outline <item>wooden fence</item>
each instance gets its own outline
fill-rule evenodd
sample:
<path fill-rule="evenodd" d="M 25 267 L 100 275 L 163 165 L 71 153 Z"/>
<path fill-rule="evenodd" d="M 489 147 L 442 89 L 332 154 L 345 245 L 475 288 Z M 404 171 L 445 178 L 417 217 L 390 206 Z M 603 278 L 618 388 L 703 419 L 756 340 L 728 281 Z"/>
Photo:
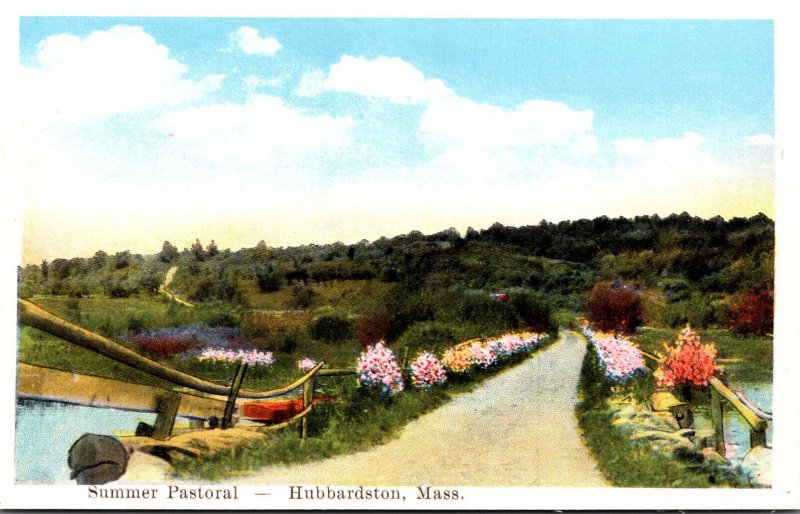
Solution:
<path fill-rule="evenodd" d="M 212 412 L 221 416 L 221 427 L 231 427 L 238 399 L 266 399 L 281 396 L 302 387 L 302 410 L 280 426 L 302 421 L 301 435 L 305 437 L 308 431 L 308 416 L 314 405 L 315 377 L 323 377 L 352 375 L 356 370 L 340 369 L 323 369 L 325 362 L 321 361 L 304 375 L 288 385 L 275 389 L 259 391 L 240 388 L 248 366 L 239 363 L 230 386 L 220 385 L 160 364 L 133 351 L 118 343 L 57 316 L 26 300 L 18 299 L 18 319 L 22 323 L 46 332 L 163 380 L 175 386 L 169 389 L 128 383 L 123 381 L 77 374 L 20 363 L 19 368 L 18 393 L 19 397 L 61 401 L 84 405 L 110 407 L 131 410 L 157 412 L 157 418 L 153 428 L 153 438 L 168 439 L 172 433 L 176 416 L 180 414 L 191 418 L 209 419 Z"/>
<path fill-rule="evenodd" d="M 725 455 L 724 418 L 724 410 L 726 404 L 734 408 L 735 412 L 743 419 L 749 428 L 751 449 L 757 446 L 766 446 L 766 431 L 768 427 L 767 419 L 744 403 L 739 397 L 717 378 L 712 378 L 709 382 L 711 397 L 710 412 L 714 432 L 715 450 L 722 455 Z M 651 361 L 659 362 L 659 358 L 647 352 L 641 351 L 642 355 Z"/>

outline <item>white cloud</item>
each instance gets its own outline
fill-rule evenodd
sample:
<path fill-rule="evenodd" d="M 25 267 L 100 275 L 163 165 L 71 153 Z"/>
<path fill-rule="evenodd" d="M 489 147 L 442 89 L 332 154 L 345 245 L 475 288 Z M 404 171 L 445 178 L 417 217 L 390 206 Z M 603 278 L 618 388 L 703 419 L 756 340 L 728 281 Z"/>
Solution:
<path fill-rule="evenodd" d="M 273 56 L 283 47 L 276 38 L 270 36 L 264 37 L 260 37 L 257 29 L 246 26 L 242 26 L 235 32 L 231 34 L 231 38 L 235 41 L 244 52 L 248 54 Z"/>
<path fill-rule="evenodd" d="M 635 159 L 651 159 L 672 161 L 700 153 L 700 146 L 706 141 L 703 136 L 694 132 L 686 132 L 682 138 L 662 138 L 649 142 L 635 138 L 617 140 L 615 146 L 618 154 L 623 157 Z"/>
<path fill-rule="evenodd" d="M 163 105 L 175 105 L 200 99 L 209 91 L 219 88 L 225 75 L 212 75 L 198 81 L 186 78 L 187 66 L 169 57 L 168 49 L 139 27 L 120 25 L 105 31 L 96 31 L 83 38 L 68 34 L 53 35 L 39 43 L 36 57 L 39 66 L 21 69 L 21 76 L 28 120 L 46 124 L 54 122 L 77 122 L 108 117 L 118 114 L 126 114 Z"/>
<path fill-rule="evenodd" d="M 528 148 L 543 144 L 556 144 L 573 143 L 592 132 L 593 111 L 589 110 L 575 111 L 562 103 L 538 100 L 529 101 L 509 110 L 488 104 L 481 104 L 465 98 L 453 98 L 448 100 L 431 103 L 421 119 L 420 130 L 422 134 L 436 142 L 454 145 L 485 148 Z M 580 149 L 583 153 L 593 148 L 590 139 L 581 139 Z"/>
<path fill-rule="evenodd" d="M 454 96 L 453 92 L 440 79 L 428 79 L 413 65 L 399 58 L 381 56 L 372 60 L 343 54 L 339 62 L 332 65 L 327 73 L 317 70 L 307 73 L 302 77 L 296 93 L 300 96 L 316 96 L 325 91 L 345 92 L 373 98 L 381 98 L 397 104 L 411 104 L 434 101 Z"/>
<path fill-rule="evenodd" d="M 311 115 L 288 106 L 280 98 L 267 95 L 252 95 L 244 105 L 232 104 L 221 104 L 204 107 L 193 107 L 182 111 L 165 114 L 157 120 L 156 127 L 160 132 L 169 134 L 175 140 L 189 143 L 194 151 L 218 162 L 234 162 L 267 163 L 279 158 L 284 162 L 295 157 L 322 149 L 343 148 L 351 143 L 351 131 L 355 121 L 349 117 L 334 117 L 327 114 Z"/>
<path fill-rule="evenodd" d="M 746 146 L 758 146 L 762 147 L 774 145 L 774 138 L 770 135 L 761 133 L 750 136 L 745 139 Z"/>
<path fill-rule="evenodd" d="M 284 77 L 279 77 L 261 78 L 255 75 L 248 75 L 243 81 L 244 90 L 251 91 L 263 87 L 272 87 L 272 88 L 281 86 L 285 81 Z"/>

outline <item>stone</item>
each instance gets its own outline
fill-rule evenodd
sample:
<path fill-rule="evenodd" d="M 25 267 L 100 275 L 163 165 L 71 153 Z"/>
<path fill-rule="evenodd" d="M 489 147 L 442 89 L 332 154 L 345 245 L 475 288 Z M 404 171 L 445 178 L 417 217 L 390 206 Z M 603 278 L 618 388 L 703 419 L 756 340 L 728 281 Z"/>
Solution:
<path fill-rule="evenodd" d="M 745 456 L 740 466 L 741 470 L 745 473 L 749 480 L 751 485 L 755 487 L 771 487 L 772 483 L 771 475 L 772 461 L 772 449 L 762 446 L 756 446 L 749 451 Z"/>
<path fill-rule="evenodd" d="M 99 485 L 116 480 L 125 472 L 128 461 L 128 453 L 122 443 L 114 437 L 96 434 L 84 434 L 73 444 L 68 453 L 68 465 L 72 471 L 70 478 L 75 479 L 79 485 Z"/>
<path fill-rule="evenodd" d="M 706 447 L 699 451 L 703 458 L 704 462 L 720 466 L 728 466 L 728 461 L 713 448 L 709 447 Z"/>
<path fill-rule="evenodd" d="M 119 478 L 119 482 L 123 483 L 134 482 L 160 483 L 168 480 L 172 475 L 174 468 L 165 460 L 156 456 L 140 451 L 134 451 L 129 458 L 127 468 L 124 474 Z"/>

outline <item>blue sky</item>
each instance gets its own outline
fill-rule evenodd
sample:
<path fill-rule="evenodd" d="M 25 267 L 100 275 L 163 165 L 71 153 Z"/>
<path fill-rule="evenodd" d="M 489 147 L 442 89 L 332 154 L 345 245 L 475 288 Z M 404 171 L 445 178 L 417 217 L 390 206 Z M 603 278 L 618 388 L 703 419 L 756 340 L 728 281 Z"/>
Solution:
<path fill-rule="evenodd" d="M 723 20 L 552 20 L 113 18 L 21 18 L 20 60 L 33 113 L 27 127 L 32 153 L 27 196 L 26 253 L 33 258 L 122 246 L 147 253 L 168 238 L 180 246 L 200 236 L 234 247 L 251 246 L 262 238 L 275 245 L 366 239 L 421 229 L 535 223 L 539 220 L 688 211 L 702 216 L 772 214 L 772 141 L 774 117 L 773 29 L 771 21 Z M 64 199 L 65 187 L 105 198 L 89 208 Z M 53 242 L 55 233 L 71 233 L 70 242 Z M 56 208 L 72 210 L 68 216 L 56 216 Z"/>

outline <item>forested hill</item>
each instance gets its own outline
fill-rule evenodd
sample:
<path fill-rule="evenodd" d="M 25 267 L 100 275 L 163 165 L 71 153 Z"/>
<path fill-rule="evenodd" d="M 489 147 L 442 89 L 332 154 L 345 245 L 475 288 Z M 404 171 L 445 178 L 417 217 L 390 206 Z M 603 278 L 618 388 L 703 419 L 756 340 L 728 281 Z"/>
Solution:
<path fill-rule="evenodd" d="M 235 251 L 218 249 L 214 241 L 204 246 L 199 240 L 182 251 L 167 241 L 159 254 L 143 256 L 124 251 L 111 255 L 99 250 L 92 258 L 57 259 L 37 265 L 29 265 L 19 270 L 20 296 L 43 294 L 82 296 L 101 294 L 116 297 L 155 293 L 168 267 L 179 266 L 173 288 L 195 302 L 222 300 L 246 306 L 259 294 L 350 280 L 376 280 L 416 291 L 452 290 L 494 292 L 524 290 L 546 294 L 557 306 L 579 309 L 585 294 L 597 281 L 620 279 L 657 296 L 665 306 L 665 316 L 681 316 L 688 309 L 705 311 L 701 316 L 713 322 L 715 306 L 733 294 L 773 288 L 774 222 L 763 213 L 749 218 L 703 219 L 684 213 L 665 217 L 653 216 L 583 219 L 510 228 L 497 223 L 484 230 L 469 229 L 462 237 L 454 228 L 428 235 L 417 232 L 349 245 L 340 243 L 272 249 L 263 240 L 254 247 Z"/>

